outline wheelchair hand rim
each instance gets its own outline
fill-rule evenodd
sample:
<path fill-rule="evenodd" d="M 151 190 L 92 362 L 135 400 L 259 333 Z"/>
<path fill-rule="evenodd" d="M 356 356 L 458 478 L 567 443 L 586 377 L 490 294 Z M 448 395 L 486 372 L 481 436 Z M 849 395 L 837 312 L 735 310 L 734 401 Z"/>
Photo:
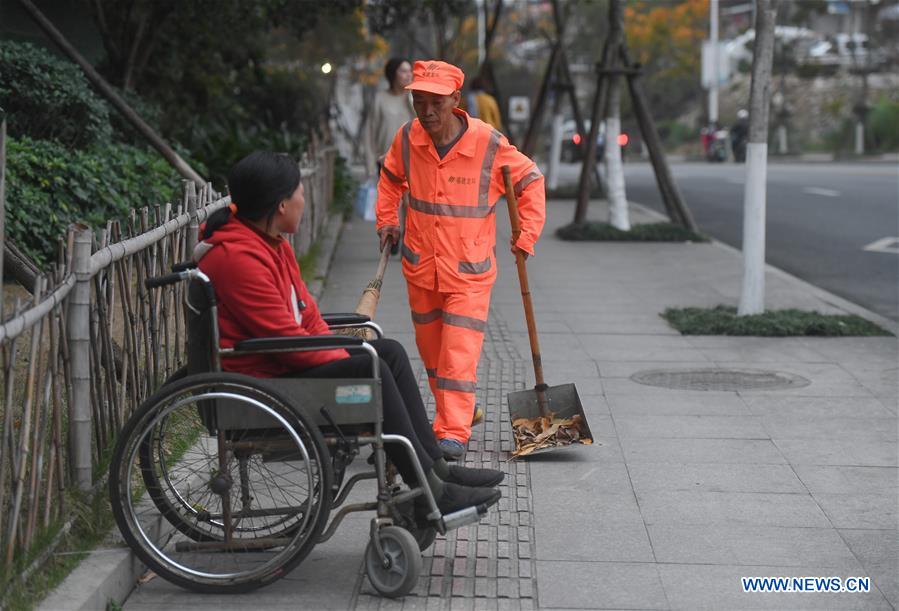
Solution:
<path fill-rule="evenodd" d="M 309 453 L 293 426 L 274 409 L 251 397 L 234 393 L 215 391 L 185 397 L 167 406 L 149 420 L 149 426 L 145 426 L 143 432 L 137 439 L 123 464 L 128 465 L 134 464 L 137 452 L 155 426 L 165 417 L 184 405 L 210 399 L 229 399 L 249 403 L 262 410 L 275 419 L 289 434 L 300 450 L 306 463 L 310 462 Z M 187 567 L 166 556 L 147 534 L 134 513 L 133 505 L 129 501 L 127 516 L 129 521 L 156 558 L 162 564 L 167 564 L 186 574 L 215 581 L 225 581 L 240 577 L 243 573 L 208 573 Z M 280 566 L 281 556 L 290 551 L 289 545 L 262 566 L 273 565 Z M 301 527 L 296 530 L 295 538 L 301 537 L 311 517 L 313 512 L 306 512 Z M 132 482 L 130 477 L 125 477 L 125 490 L 126 498 L 132 498 Z M 310 491 L 315 488 L 311 470 L 307 476 Z"/>

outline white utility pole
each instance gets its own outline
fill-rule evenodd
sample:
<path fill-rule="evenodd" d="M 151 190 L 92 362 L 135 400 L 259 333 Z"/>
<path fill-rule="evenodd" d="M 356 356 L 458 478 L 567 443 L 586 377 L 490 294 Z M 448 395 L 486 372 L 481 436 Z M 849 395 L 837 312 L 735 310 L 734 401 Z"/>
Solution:
<path fill-rule="evenodd" d="M 708 101 L 709 113 L 709 124 L 715 124 L 718 120 L 718 87 L 719 75 L 718 22 L 718 0 L 710 0 L 710 42 L 711 78 L 709 86 L 709 97 Z"/>
<path fill-rule="evenodd" d="M 746 175 L 744 195 L 743 249 L 744 270 L 741 294 L 738 310 L 739 316 L 764 313 L 765 289 L 765 246 L 767 151 L 770 93 L 776 10 L 776 0 L 757 0 L 757 9 L 750 95 L 750 116 L 749 133 L 746 156 Z"/>

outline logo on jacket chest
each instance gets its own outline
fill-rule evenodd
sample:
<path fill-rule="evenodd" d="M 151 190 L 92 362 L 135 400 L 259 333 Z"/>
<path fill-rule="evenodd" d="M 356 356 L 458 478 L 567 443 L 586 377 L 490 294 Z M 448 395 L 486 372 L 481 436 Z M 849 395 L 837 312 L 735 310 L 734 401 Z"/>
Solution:
<path fill-rule="evenodd" d="M 476 180 L 474 177 L 456 176 L 448 176 L 448 182 L 459 185 L 466 185 L 475 184 Z"/>

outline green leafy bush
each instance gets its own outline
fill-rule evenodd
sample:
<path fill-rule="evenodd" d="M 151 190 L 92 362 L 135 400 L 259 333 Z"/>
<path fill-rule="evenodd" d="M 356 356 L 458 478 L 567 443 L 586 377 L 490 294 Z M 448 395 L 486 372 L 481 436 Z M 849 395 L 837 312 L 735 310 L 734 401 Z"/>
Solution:
<path fill-rule="evenodd" d="M 6 229 L 8 234 L 23 251 L 41 264 L 54 259 L 58 237 L 64 236 L 68 225 L 78 219 L 96 228 L 104 226 L 108 219 L 126 219 L 132 209 L 171 201 L 175 190 L 180 183 L 178 174 L 155 151 L 119 144 L 99 144 L 84 150 L 73 151 L 57 142 L 24 137 L 7 141 L 7 192 Z"/>
<path fill-rule="evenodd" d="M 870 144 L 870 148 L 883 151 L 899 151 L 899 102 L 894 102 L 883 96 L 874 106 L 867 118 L 867 137 Z"/>
<path fill-rule="evenodd" d="M 736 307 L 720 305 L 714 308 L 667 308 L 662 315 L 676 330 L 685 335 L 717 335 L 778 337 L 785 336 L 882 336 L 891 334 L 873 323 L 855 315 L 830 315 L 793 309 L 773 310 L 756 315 L 738 316 Z"/>
<path fill-rule="evenodd" d="M 351 218 L 353 212 L 354 200 L 358 187 L 358 182 L 353 178 L 345 158 L 339 155 L 335 157 L 334 174 L 334 185 L 333 198 L 331 204 L 332 211 L 338 213 L 342 213 L 345 219 Z"/>
<path fill-rule="evenodd" d="M 85 77 L 77 66 L 54 56 L 46 50 L 27 43 L 0 41 L 0 106 L 6 110 L 9 136 L 54 140 L 71 147 L 82 148 L 98 142 L 109 141 L 112 132 L 107 105 L 93 93 Z"/>
<path fill-rule="evenodd" d="M 651 223 L 634 225 L 629 231 L 622 231 L 607 223 L 599 222 L 588 222 L 580 224 L 570 224 L 557 229 L 556 234 L 560 239 L 575 241 L 635 241 L 704 242 L 709 241 L 706 237 L 683 227 L 670 223 Z"/>

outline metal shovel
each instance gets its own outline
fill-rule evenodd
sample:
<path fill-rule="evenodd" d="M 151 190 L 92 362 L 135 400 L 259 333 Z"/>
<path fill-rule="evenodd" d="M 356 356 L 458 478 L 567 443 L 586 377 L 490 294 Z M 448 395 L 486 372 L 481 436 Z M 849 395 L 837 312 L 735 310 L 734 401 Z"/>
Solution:
<path fill-rule="evenodd" d="M 534 368 L 536 385 L 533 390 L 526 390 L 509 393 L 507 397 L 516 448 L 512 455 L 513 458 L 577 444 L 592 444 L 593 438 L 577 390 L 573 383 L 550 387 L 545 383 L 531 295 L 529 289 L 525 258 L 521 251 L 516 251 L 516 260 Z M 509 166 L 503 166 L 502 170 L 514 244 L 521 232 L 517 201 L 511 179 Z"/>

